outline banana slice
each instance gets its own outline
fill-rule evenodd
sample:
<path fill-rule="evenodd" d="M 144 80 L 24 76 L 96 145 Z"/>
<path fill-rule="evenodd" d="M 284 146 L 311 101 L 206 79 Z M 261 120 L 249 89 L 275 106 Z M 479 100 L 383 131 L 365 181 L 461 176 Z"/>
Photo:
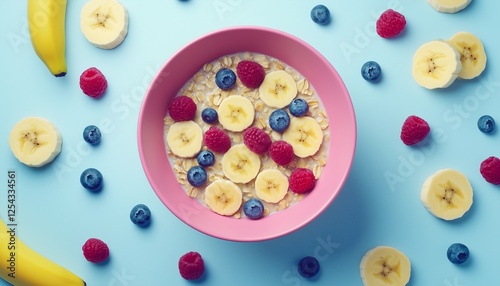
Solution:
<path fill-rule="evenodd" d="M 98 47 L 104 49 L 113 49 L 122 43 L 128 32 L 129 15 L 127 10 L 121 3 L 116 0 L 89 0 L 82 8 L 80 16 L 80 24 L 82 32 L 89 42 Z"/>
<path fill-rule="evenodd" d="M 420 85 L 428 89 L 445 88 L 451 85 L 456 79 L 462 67 L 460 59 L 460 55 L 456 49 L 450 44 L 440 40 L 435 40 L 426 43 L 420 46 L 415 53 L 413 59 L 413 66 L 412 71 L 414 80 Z"/>
<path fill-rule="evenodd" d="M 222 170 L 225 176 L 230 180 L 235 183 L 247 183 L 256 177 L 259 171 L 261 163 L 260 157 L 249 149 L 243 144 L 236 144 L 231 147 L 223 156 L 221 160 Z"/>
<path fill-rule="evenodd" d="M 427 0 L 428 4 L 433 7 L 436 11 L 444 13 L 455 13 L 460 11 L 464 9 L 470 4 L 472 0 Z"/>
<path fill-rule="evenodd" d="M 166 135 L 167 142 L 168 146 L 173 153 L 178 156 L 184 158 L 190 158 L 194 156 L 199 153 L 202 147 L 203 137 L 201 128 L 198 124 L 193 121 L 182 121 L 180 122 L 176 122 L 171 125 Z"/>
<path fill-rule="evenodd" d="M 295 155 L 301 158 L 304 158 L 315 154 L 319 149 L 323 141 L 323 133 L 321 127 L 317 121 L 311 117 L 305 116 L 303 117 L 291 117 L 289 126 L 286 130 L 282 135 L 282 139 L 292 145 Z"/>
<path fill-rule="evenodd" d="M 259 88 L 259 94 L 262 101 L 267 105 L 271 107 L 278 108 L 282 108 L 290 104 L 292 100 L 296 97 L 297 93 L 297 85 L 293 77 L 287 72 L 283 70 L 279 70 L 268 73 L 265 77 L 263 82 Z"/>
<path fill-rule="evenodd" d="M 230 181 L 222 179 L 216 180 L 206 187 L 205 192 L 205 202 L 209 207 L 213 211 L 221 215 L 229 216 L 233 214 L 238 211 L 241 206 L 242 202 L 242 192 L 240 188 L 234 183 Z"/>
<path fill-rule="evenodd" d="M 411 274 L 411 265 L 410 261 L 406 255 L 400 251 L 392 247 L 384 246 L 378 246 L 365 253 L 360 264 L 360 273 L 364 286 L 389 286 L 387 285 L 401 286 L 405 285 L 409 282 Z"/>
<path fill-rule="evenodd" d="M 466 79 L 470 79 L 474 78 L 478 76 L 482 73 L 486 66 L 487 58 L 483 45 L 480 39 L 473 34 L 469 32 L 458 32 L 447 41 L 460 53 L 460 57 L 462 68 L 458 76 L 459 78 Z"/>
<path fill-rule="evenodd" d="M 269 203 L 277 203 L 282 200 L 285 196 L 288 190 L 289 184 L 288 179 L 281 171 L 274 169 L 268 169 L 259 173 L 256 178 L 255 183 L 255 189 L 257 197 Z"/>
<path fill-rule="evenodd" d="M 451 169 L 444 169 L 438 171 L 426 179 L 422 187 L 420 197 L 423 204 L 430 213 L 439 218 L 446 220 L 453 220 L 462 217 L 470 208 L 473 202 L 473 190 L 466 176 L 458 171 Z"/>
<path fill-rule="evenodd" d="M 247 128 L 253 123 L 255 115 L 255 109 L 252 103 L 248 98 L 238 95 L 234 95 L 226 98 L 220 103 L 218 110 L 218 117 L 219 121 L 224 128 L 230 131 L 238 132 L 242 131 Z"/>
<path fill-rule="evenodd" d="M 37 117 L 26 117 L 15 124 L 11 131 L 9 139 L 9 144 L 12 152 L 19 161 L 30 167 L 41 167 L 53 161 L 59 154 L 62 148 L 62 136 L 58 128 L 51 122 L 45 118 Z"/>

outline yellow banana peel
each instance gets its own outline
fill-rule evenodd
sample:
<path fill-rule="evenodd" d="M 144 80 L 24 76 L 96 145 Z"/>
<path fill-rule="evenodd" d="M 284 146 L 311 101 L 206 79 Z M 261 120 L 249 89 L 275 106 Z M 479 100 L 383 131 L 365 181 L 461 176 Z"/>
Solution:
<path fill-rule="evenodd" d="M 28 25 L 32 44 L 35 51 L 38 56 L 47 67 L 52 74 L 57 77 L 61 77 L 65 76 L 67 72 L 66 57 L 65 52 L 66 46 L 65 27 L 67 0 L 28 0 Z"/>
<path fill-rule="evenodd" d="M 57 285 L 66 286 L 83 286 L 87 284 L 79 277 L 67 269 L 36 252 L 20 240 L 16 235 L 17 227 L 4 224 L 0 219 L 0 277 L 9 283 L 16 286 L 50 285 L 53 286 Z"/>

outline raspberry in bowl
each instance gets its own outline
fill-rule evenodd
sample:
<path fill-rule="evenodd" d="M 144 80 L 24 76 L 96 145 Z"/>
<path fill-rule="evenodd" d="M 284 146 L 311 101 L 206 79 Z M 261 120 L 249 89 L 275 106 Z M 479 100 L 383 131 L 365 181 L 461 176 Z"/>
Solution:
<path fill-rule="evenodd" d="M 172 56 L 159 71 L 145 95 L 139 115 L 138 132 L 139 155 L 146 175 L 155 193 L 170 211 L 186 224 L 205 234 L 222 239 L 234 241 L 260 241 L 276 238 L 295 231 L 310 222 L 329 206 L 340 191 L 350 171 L 356 144 L 356 123 L 351 99 L 340 76 L 327 60 L 311 46 L 292 35 L 269 28 L 244 26 L 218 30 L 194 40 Z M 217 213 L 209 207 L 218 189 L 233 190 L 235 185 L 258 184 L 273 176 L 279 168 L 286 173 L 289 156 L 289 146 L 281 142 L 293 137 L 285 129 L 307 124 L 312 117 L 307 115 L 299 117 L 290 114 L 287 104 L 273 98 L 260 96 L 266 91 L 259 90 L 261 86 L 267 86 L 266 77 L 286 79 L 286 75 L 276 70 L 264 69 L 264 79 L 260 67 L 245 62 L 262 56 L 272 59 L 278 59 L 290 71 L 297 71 L 314 89 L 324 108 L 325 129 L 317 141 L 325 155 L 321 173 L 317 180 L 309 181 L 307 174 L 295 181 L 306 180 L 302 187 L 306 194 L 293 193 L 287 186 L 285 195 L 302 197 L 296 203 L 282 210 L 266 214 L 258 219 L 245 219 L 242 203 L 231 209 Z M 208 107 L 200 105 L 206 95 L 195 91 L 188 95 L 192 98 L 200 97 L 194 119 L 177 122 L 168 116 L 170 103 L 184 91 L 186 83 L 193 79 L 200 69 L 213 69 L 214 61 L 237 55 L 239 59 L 230 65 L 237 77 L 236 85 L 263 101 L 264 107 L 272 110 L 283 110 L 289 114 L 289 123 L 281 111 L 277 113 L 276 130 L 259 125 L 258 111 L 254 115 L 247 107 L 256 103 L 243 92 L 235 92 L 212 108 L 218 112 L 239 105 L 253 119 L 248 122 L 232 122 L 219 114 L 214 116 L 217 120 L 204 121 L 201 113 Z M 180 181 L 169 151 L 177 151 L 178 161 L 198 165 L 197 154 L 209 149 L 215 157 L 215 165 L 207 167 L 207 179 L 203 187 L 194 190 L 207 198 L 201 202 L 188 193 Z M 227 163 L 221 162 L 227 153 L 255 156 L 260 160 L 274 164 L 276 168 L 266 169 L 258 166 L 255 173 L 250 176 L 220 171 L 209 171 L 218 165 Z M 173 141 L 180 130 L 189 130 L 196 140 L 188 143 L 192 145 L 189 152 L 169 148 L 168 137 Z M 251 127 L 259 128 L 270 134 L 270 139 L 257 129 L 250 129 L 247 135 L 248 148 L 243 139 L 245 130 Z M 215 81 L 200 80 L 203 84 L 216 86 Z M 234 199 L 243 201 L 249 199 L 236 193 Z M 270 156 L 271 148 L 274 157 L 284 166 L 277 164 Z M 211 181 L 211 176 L 221 176 L 223 180 Z M 309 157 L 315 155 L 305 153 L 294 155 Z M 242 217 L 234 217 L 231 213 L 240 213 Z M 243 62 L 238 73 L 238 62 Z M 230 88 L 221 92 L 232 93 Z M 242 138 L 236 138 L 233 134 L 240 134 Z M 305 87 L 298 86 L 297 93 Z M 314 189 L 309 190 L 307 183 Z M 165 121 L 169 121 L 167 130 Z M 328 140 L 322 137 L 325 133 Z"/>

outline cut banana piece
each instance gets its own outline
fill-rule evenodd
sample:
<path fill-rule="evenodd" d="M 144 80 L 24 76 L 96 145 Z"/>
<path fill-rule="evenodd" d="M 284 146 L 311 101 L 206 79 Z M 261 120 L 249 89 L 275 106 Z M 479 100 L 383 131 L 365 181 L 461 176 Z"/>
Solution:
<path fill-rule="evenodd" d="M 458 75 L 459 78 L 466 79 L 472 79 L 480 75 L 484 70 L 486 66 L 487 58 L 483 45 L 480 39 L 476 37 L 476 36 L 469 32 L 458 32 L 447 41 L 460 53 L 460 58 L 462 66 L 460 73 Z"/>
<path fill-rule="evenodd" d="M 128 32 L 129 15 L 127 9 L 117 0 L 89 0 L 82 8 L 80 16 L 80 24 L 82 32 L 89 42 L 98 47 L 104 49 L 113 49 L 122 43 Z"/>
<path fill-rule="evenodd" d="M 277 203 L 282 200 L 285 196 L 288 190 L 289 184 L 288 179 L 281 171 L 274 169 L 267 169 L 258 174 L 255 181 L 255 189 L 257 197 L 269 203 Z"/>
<path fill-rule="evenodd" d="M 430 213 L 439 218 L 446 220 L 453 220 L 462 217 L 470 208 L 473 202 L 473 190 L 468 179 L 464 174 L 452 169 L 444 169 L 438 171 L 426 179 L 422 187 L 420 197 L 423 204 Z"/>
<path fill-rule="evenodd" d="M 427 0 L 428 4 L 433 7 L 436 11 L 444 13 L 455 13 L 460 11 L 464 9 L 470 4 L 472 0 Z"/>
<path fill-rule="evenodd" d="M 292 145 L 295 155 L 301 158 L 304 158 L 315 154 L 319 149 L 323 141 L 323 133 L 321 127 L 317 121 L 311 117 L 305 116 L 303 117 L 291 117 L 289 126 L 286 130 L 282 135 L 282 139 Z"/>
<path fill-rule="evenodd" d="M 236 144 L 231 147 L 223 156 L 221 160 L 222 170 L 224 175 L 230 180 L 235 183 L 247 183 L 256 177 L 259 171 L 261 164 L 260 157 L 249 149 L 243 144 Z"/>
<path fill-rule="evenodd" d="M 415 53 L 413 59 L 413 65 L 412 72 L 414 80 L 420 85 L 428 89 L 445 88 L 451 85 L 456 79 L 462 67 L 460 59 L 460 55 L 456 49 L 450 44 L 444 41 L 439 40 L 435 40 L 426 43 L 420 46 Z"/>
<path fill-rule="evenodd" d="M 205 202 L 211 210 L 221 215 L 230 216 L 237 212 L 241 206 L 242 202 L 242 192 L 240 188 L 234 183 L 230 181 L 222 179 L 216 180 L 206 187 L 205 192 Z"/>
<path fill-rule="evenodd" d="M 259 88 L 259 94 L 262 101 L 268 106 L 275 108 L 282 108 L 289 105 L 294 98 L 296 97 L 297 93 L 297 86 L 296 82 L 292 76 L 287 72 L 283 70 L 279 70 L 268 73 L 265 77 L 263 82 Z"/>
<path fill-rule="evenodd" d="M 238 95 L 234 95 L 226 98 L 220 103 L 218 110 L 218 117 L 219 121 L 224 128 L 230 131 L 238 132 L 242 131 L 247 128 L 253 123 L 255 115 L 255 109 L 252 103 L 248 98 Z"/>
<path fill-rule="evenodd" d="M 172 153 L 180 157 L 185 158 L 190 158 L 194 156 L 199 153 L 202 147 L 203 137 L 201 128 L 198 124 L 193 121 L 183 121 L 179 122 L 176 122 L 171 125 L 166 135 L 167 143 Z"/>
<path fill-rule="evenodd" d="M 411 274 L 411 265 L 410 261 L 406 255 L 400 251 L 392 247 L 384 246 L 378 246 L 365 253 L 360 264 L 360 273 L 364 286 L 387 286 L 391 285 L 396 286 L 404 286 L 409 282 Z"/>
<path fill-rule="evenodd" d="M 15 124 L 11 131 L 9 138 L 9 143 L 11 150 L 16 158 L 21 162 L 31 167 L 41 167 L 51 162 L 60 154 L 62 147 L 62 136 L 58 128 L 51 122 L 45 118 L 37 117 L 26 117 Z"/>

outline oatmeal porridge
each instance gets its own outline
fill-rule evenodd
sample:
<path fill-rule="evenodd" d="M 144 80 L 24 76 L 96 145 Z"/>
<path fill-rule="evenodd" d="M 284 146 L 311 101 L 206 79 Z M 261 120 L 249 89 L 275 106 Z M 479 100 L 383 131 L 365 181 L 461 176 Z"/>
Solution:
<path fill-rule="evenodd" d="M 327 160 L 330 135 L 328 116 L 312 85 L 299 72 L 280 60 L 263 54 L 246 52 L 224 56 L 204 65 L 179 91 L 173 100 L 164 119 L 164 134 L 166 150 L 173 172 L 186 194 L 218 214 L 238 218 L 255 218 L 251 212 L 247 212 L 246 202 L 261 201 L 262 210 L 257 219 L 292 206 L 313 190 L 315 180 L 319 178 Z"/>

